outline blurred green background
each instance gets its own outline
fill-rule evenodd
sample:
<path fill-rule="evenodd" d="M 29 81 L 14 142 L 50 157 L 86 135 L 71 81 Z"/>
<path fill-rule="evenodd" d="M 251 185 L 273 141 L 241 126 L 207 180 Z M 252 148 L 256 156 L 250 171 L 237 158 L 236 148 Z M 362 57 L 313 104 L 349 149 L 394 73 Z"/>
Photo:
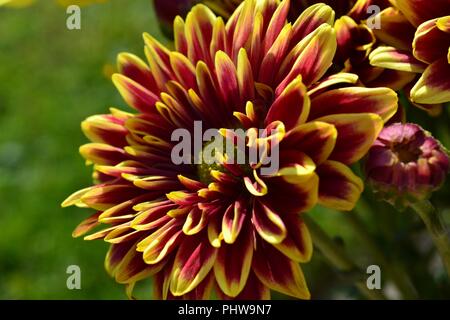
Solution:
<path fill-rule="evenodd" d="M 81 30 L 67 30 L 66 25 L 67 13 L 53 1 L 45 0 L 23 9 L 0 8 L 0 299 L 126 299 L 125 290 L 106 274 L 102 265 L 108 245 L 100 241 L 87 242 L 70 237 L 74 227 L 91 213 L 86 210 L 75 208 L 62 209 L 59 204 L 71 193 L 91 183 L 91 169 L 86 167 L 77 148 L 87 141 L 80 129 L 80 122 L 91 114 L 106 113 L 110 106 L 127 108 L 107 76 L 115 64 L 116 55 L 123 50 L 143 56 L 141 32 L 146 31 L 162 39 L 150 0 L 129 1 L 117 0 L 81 8 Z M 367 232 L 374 236 L 382 251 L 397 265 L 409 271 L 423 298 L 450 298 L 445 274 L 420 221 L 410 212 L 398 213 L 386 204 L 376 202 L 366 190 L 366 200 L 358 206 L 357 213 L 367 226 Z M 326 265 L 322 256 L 317 251 L 311 263 L 303 265 L 313 298 L 360 298 L 349 280 Z M 323 227 L 357 258 L 361 268 L 374 262 L 342 214 L 318 208 L 312 213 Z M 448 109 L 437 120 L 431 119 L 422 111 L 408 109 L 410 116 L 439 137 L 446 146 L 450 147 L 449 114 Z M 66 286 L 66 267 L 74 264 L 80 266 L 82 274 L 81 290 L 68 290 Z M 434 197 L 433 202 L 439 206 L 449 221 L 449 183 Z M 150 298 L 150 283 L 138 289 L 141 298 Z M 398 298 L 398 291 L 389 289 L 389 281 L 383 277 L 383 284 L 391 298 Z"/>
<path fill-rule="evenodd" d="M 81 30 L 68 30 L 66 26 L 67 12 L 54 1 L 45 0 L 23 9 L 0 8 L 0 255 L 0 299 L 52 299 L 93 298 L 110 299 L 125 298 L 123 287 L 117 284 L 104 272 L 103 261 L 108 245 L 101 242 L 89 242 L 71 238 L 71 232 L 80 221 L 89 215 L 88 211 L 75 208 L 62 209 L 59 203 L 72 192 L 91 183 L 90 168 L 86 168 L 77 147 L 86 141 L 80 129 L 80 122 L 89 115 L 107 112 L 110 106 L 125 106 L 105 72 L 115 64 L 116 55 L 122 51 L 134 52 L 142 56 L 143 49 L 142 32 L 147 31 L 159 37 L 159 29 L 155 19 L 150 1 L 129 1 L 117 0 L 81 8 Z M 79 265 L 82 272 L 82 290 L 68 290 L 66 286 L 66 267 L 73 264 Z"/>

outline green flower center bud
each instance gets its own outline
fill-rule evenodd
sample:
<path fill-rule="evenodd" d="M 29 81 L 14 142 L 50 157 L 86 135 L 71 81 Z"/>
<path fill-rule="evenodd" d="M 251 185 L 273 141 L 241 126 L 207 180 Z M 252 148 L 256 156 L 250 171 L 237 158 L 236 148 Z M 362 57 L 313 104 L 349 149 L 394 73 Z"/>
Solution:
<path fill-rule="evenodd" d="M 238 147 L 233 145 L 227 145 L 227 141 L 222 135 L 216 135 L 211 141 L 205 142 L 199 155 L 200 162 L 197 166 L 197 173 L 200 181 L 206 184 L 213 182 L 213 179 L 211 175 L 211 169 L 225 173 L 230 173 L 223 164 L 226 161 L 232 164 L 238 164 L 244 172 L 251 172 L 251 168 L 246 157 L 244 152 L 238 149 Z"/>

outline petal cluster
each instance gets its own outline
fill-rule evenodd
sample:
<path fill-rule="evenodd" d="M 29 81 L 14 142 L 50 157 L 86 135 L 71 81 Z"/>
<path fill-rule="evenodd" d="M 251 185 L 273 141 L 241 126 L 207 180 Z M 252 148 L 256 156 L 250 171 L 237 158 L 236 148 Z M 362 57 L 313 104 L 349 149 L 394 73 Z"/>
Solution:
<path fill-rule="evenodd" d="M 384 38 L 390 38 L 392 41 L 386 41 L 386 46 L 381 46 L 372 52 L 370 57 L 371 65 L 413 73 L 421 75 L 413 86 L 408 87 L 410 99 L 413 103 L 429 108 L 433 105 L 449 102 L 450 98 L 450 53 L 450 3 L 446 0 L 427 1 L 421 0 L 397 0 L 394 8 L 390 8 L 380 14 Z"/>

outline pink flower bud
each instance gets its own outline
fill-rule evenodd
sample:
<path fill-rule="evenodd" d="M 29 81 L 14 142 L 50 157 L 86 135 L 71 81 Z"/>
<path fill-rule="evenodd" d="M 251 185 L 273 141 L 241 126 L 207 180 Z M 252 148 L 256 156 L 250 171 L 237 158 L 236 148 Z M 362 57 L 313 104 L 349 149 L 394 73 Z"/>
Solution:
<path fill-rule="evenodd" d="M 385 200 L 397 206 L 404 207 L 414 202 L 428 198 L 432 192 L 436 190 L 442 185 L 449 170 L 449 158 L 445 149 L 439 142 L 418 125 L 409 123 L 405 124 L 396 123 L 384 128 L 370 150 L 368 156 L 365 167 L 367 177 L 374 190 Z"/>

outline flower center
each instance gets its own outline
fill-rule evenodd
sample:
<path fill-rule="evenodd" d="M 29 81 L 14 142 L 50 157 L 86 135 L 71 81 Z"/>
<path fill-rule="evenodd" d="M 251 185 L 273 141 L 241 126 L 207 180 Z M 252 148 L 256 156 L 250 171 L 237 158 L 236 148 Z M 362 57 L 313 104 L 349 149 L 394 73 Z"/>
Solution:
<path fill-rule="evenodd" d="M 227 140 L 220 135 L 216 135 L 211 141 L 205 142 L 199 156 L 200 163 L 197 166 L 197 174 L 200 181 L 206 184 L 213 182 L 213 179 L 210 172 L 213 170 L 231 174 L 226 168 L 224 164 L 225 162 L 233 165 L 238 165 L 243 172 L 251 172 L 250 166 L 244 152 L 238 149 L 238 147 L 233 145 L 227 145 Z"/>
<path fill-rule="evenodd" d="M 413 148 L 407 144 L 406 145 L 402 144 L 401 144 L 394 147 L 394 151 L 398 158 L 402 163 L 408 163 L 417 161 L 419 157 L 421 152 L 417 148 Z"/>

